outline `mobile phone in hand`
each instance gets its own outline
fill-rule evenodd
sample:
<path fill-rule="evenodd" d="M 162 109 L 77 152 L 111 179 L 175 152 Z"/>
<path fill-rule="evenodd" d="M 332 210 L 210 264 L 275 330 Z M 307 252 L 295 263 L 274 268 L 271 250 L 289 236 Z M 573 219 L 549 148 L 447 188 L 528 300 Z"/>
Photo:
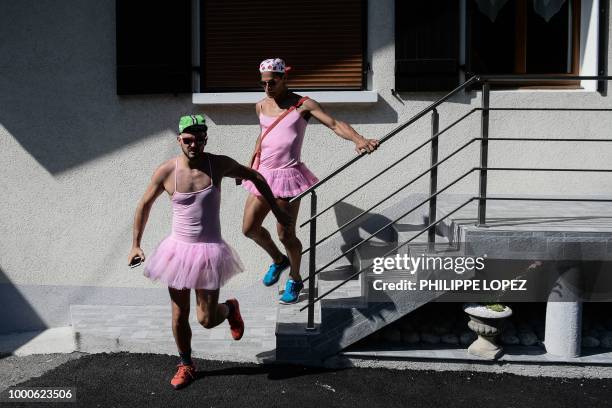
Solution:
<path fill-rule="evenodd" d="M 141 265 L 142 263 L 142 258 L 138 256 L 135 256 L 131 261 L 129 265 L 132 268 L 134 268 Z"/>

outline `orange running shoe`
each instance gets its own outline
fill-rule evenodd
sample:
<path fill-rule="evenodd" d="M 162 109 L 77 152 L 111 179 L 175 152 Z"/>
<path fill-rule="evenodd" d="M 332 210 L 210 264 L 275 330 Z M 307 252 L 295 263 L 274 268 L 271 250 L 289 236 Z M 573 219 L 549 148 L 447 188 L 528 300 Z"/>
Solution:
<path fill-rule="evenodd" d="M 171 382 L 172 387 L 176 390 L 180 389 L 186 386 L 192 382 L 195 378 L 196 369 L 194 365 L 178 364 L 178 369 L 176 373 L 172 379 Z"/>
<path fill-rule="evenodd" d="M 244 323 L 240 313 L 239 302 L 235 299 L 227 299 L 226 304 L 233 304 L 233 311 L 228 316 L 228 320 L 230 327 L 231 334 L 234 340 L 240 340 L 244 333 Z"/>

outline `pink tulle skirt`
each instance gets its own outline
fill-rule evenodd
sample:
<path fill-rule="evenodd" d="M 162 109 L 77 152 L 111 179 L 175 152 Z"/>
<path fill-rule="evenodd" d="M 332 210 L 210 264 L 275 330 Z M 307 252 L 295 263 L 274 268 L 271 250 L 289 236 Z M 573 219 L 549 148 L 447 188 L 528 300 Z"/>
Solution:
<path fill-rule="evenodd" d="M 275 198 L 284 198 L 293 197 L 298 195 L 319 181 L 317 177 L 301 162 L 296 165 L 291 167 L 275 169 L 258 168 L 258 172 L 266 179 L 270 187 Z M 262 196 L 252 182 L 245 180 L 242 184 L 247 191 L 257 196 Z"/>
<path fill-rule="evenodd" d="M 202 242 L 190 242 L 178 240 L 171 235 L 162 241 L 151 256 L 146 259 L 144 272 L 145 276 L 155 281 L 160 281 L 170 287 L 177 289 L 200 289 L 217 290 L 234 276 L 244 270 L 244 266 L 235 250 L 223 241 L 218 243 Z"/>

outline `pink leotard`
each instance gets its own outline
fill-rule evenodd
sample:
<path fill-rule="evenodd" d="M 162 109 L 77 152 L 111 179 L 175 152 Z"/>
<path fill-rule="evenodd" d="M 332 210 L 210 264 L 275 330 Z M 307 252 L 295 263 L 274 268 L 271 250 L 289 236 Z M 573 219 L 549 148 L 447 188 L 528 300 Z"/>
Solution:
<path fill-rule="evenodd" d="M 211 179 L 211 185 L 201 190 L 193 192 L 177 192 L 177 179 L 178 157 L 175 166 L 174 176 L 175 190 L 171 198 L 173 214 L 172 233 L 160 243 L 152 255 L 146 259 L 144 275 L 153 280 L 158 280 L 170 287 L 178 289 L 204 289 L 213 290 L 218 289 L 232 277 L 244 270 L 242 263 L 236 252 L 222 239 L 219 215 L 220 209 L 220 187 L 214 183 L 210 155 L 206 153 Z"/>
<path fill-rule="evenodd" d="M 317 182 L 318 180 L 301 161 L 301 151 L 307 123 L 298 110 L 294 110 L 285 116 L 262 140 L 260 162 L 258 170 L 266 179 L 275 197 L 286 198 L 296 196 Z M 267 129 L 277 118 L 260 114 L 259 118 L 262 135 Z M 259 192 L 251 182 L 246 181 L 242 184 L 250 193 L 260 196 Z"/>

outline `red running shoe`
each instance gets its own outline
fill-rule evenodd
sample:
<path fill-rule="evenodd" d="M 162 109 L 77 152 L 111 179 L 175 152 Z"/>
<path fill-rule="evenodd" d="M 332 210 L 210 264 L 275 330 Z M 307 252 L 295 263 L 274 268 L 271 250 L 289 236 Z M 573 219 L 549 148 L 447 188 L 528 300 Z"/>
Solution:
<path fill-rule="evenodd" d="M 172 387 L 176 390 L 180 389 L 186 386 L 192 382 L 195 378 L 196 369 L 194 365 L 178 364 L 178 369 L 176 373 L 172 379 L 171 382 Z"/>
<path fill-rule="evenodd" d="M 233 304 L 233 312 L 228 315 L 228 320 L 230 327 L 231 334 L 234 340 L 240 340 L 244 333 L 244 323 L 240 313 L 239 302 L 235 299 L 227 299 L 226 304 Z"/>

